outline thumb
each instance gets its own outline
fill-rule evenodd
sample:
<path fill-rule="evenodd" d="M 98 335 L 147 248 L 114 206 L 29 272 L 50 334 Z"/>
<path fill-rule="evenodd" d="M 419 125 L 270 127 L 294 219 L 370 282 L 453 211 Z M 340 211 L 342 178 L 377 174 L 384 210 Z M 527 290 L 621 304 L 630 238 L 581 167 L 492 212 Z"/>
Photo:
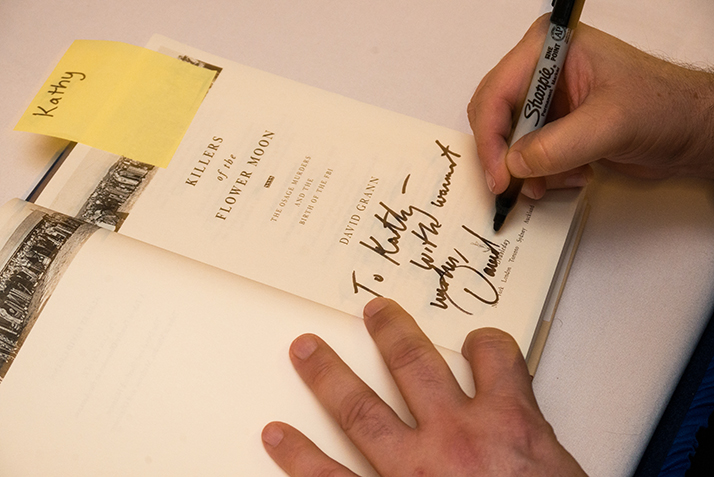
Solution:
<path fill-rule="evenodd" d="M 568 171 L 603 158 L 607 158 L 625 149 L 628 135 L 626 112 L 618 105 L 609 101 L 599 101 L 595 98 L 589 97 L 587 101 L 568 114 L 520 138 L 509 150 L 505 159 L 507 167 L 513 176 L 522 178 L 548 176 Z"/>

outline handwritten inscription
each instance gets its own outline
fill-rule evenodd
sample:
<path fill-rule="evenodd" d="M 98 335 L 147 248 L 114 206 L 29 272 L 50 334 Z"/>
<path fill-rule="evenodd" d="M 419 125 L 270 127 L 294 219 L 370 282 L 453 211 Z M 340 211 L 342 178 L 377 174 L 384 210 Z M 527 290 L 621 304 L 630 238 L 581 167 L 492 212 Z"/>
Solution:
<path fill-rule="evenodd" d="M 436 299 L 431 305 L 444 309 L 448 308 L 449 303 L 464 313 L 470 315 L 474 314 L 469 310 L 470 300 L 475 299 L 484 304 L 493 305 L 499 301 L 499 293 L 488 277 L 494 277 L 501 260 L 501 251 L 495 243 L 484 238 L 467 227 L 462 226 L 465 231 L 478 239 L 489 251 L 487 264 L 480 270 L 470 264 L 469 260 L 460 252 L 454 249 L 461 259 L 461 262 L 455 258 L 450 256 L 447 261 L 440 269 L 434 268 L 440 276 L 439 285 L 436 292 Z M 463 292 L 462 298 L 454 298 L 453 293 L 448 293 L 454 283 L 459 283 L 461 287 L 456 287 L 456 292 Z"/>
<path fill-rule="evenodd" d="M 450 190 L 451 183 L 451 179 L 454 173 L 456 166 L 455 158 L 461 157 L 460 155 L 450 150 L 448 146 L 443 146 L 437 139 L 436 143 L 442 150 L 441 156 L 445 157 L 449 162 L 449 169 L 445 176 L 445 177 L 436 199 L 430 203 L 437 207 L 443 207 L 446 203 L 446 198 Z"/>
<path fill-rule="evenodd" d="M 79 72 L 65 72 L 56 83 L 49 85 L 51 89 L 47 91 L 51 96 L 49 100 L 50 105 L 46 107 L 40 106 L 38 104 L 37 109 L 41 112 L 34 112 L 32 116 L 50 117 L 54 117 L 54 112 L 59 108 L 61 100 L 64 99 L 69 87 L 73 80 L 84 81 L 86 78 L 86 74 Z"/>
<path fill-rule="evenodd" d="M 412 231 L 413 234 L 423 239 L 427 243 L 432 244 L 425 238 L 430 231 L 433 234 L 439 234 L 435 231 L 441 226 L 437 218 L 427 212 L 417 207 L 410 205 L 407 210 L 401 210 L 397 212 L 382 202 L 378 203 L 386 210 L 383 215 L 375 214 L 375 218 L 390 232 L 390 236 L 385 240 L 380 241 L 373 236 L 368 237 L 372 241 L 372 245 L 360 240 L 360 244 L 377 253 L 395 265 L 399 266 L 399 262 L 391 257 L 399 252 L 399 242 L 401 238 L 401 233 L 406 231 L 408 227 L 406 223 L 415 213 L 421 216 L 427 217 L 429 221 L 427 225 L 420 221 L 418 227 L 423 237 L 420 237 L 417 231 Z"/>
<path fill-rule="evenodd" d="M 460 250 L 453 248 L 453 254 L 448 255 L 443 262 L 437 263 L 433 256 L 434 252 L 437 246 L 433 239 L 439 233 L 436 228 L 428 228 L 421 229 L 422 234 L 428 230 L 434 236 L 423 235 L 423 249 L 418 260 L 409 260 L 409 263 L 423 270 L 436 272 L 438 285 L 435 290 L 435 298 L 428 304 L 441 309 L 447 309 L 451 306 L 468 315 L 473 315 L 474 300 L 480 303 L 488 305 L 495 305 L 499 300 L 499 293 L 491 279 L 495 277 L 502 258 L 502 253 L 508 241 L 500 245 L 493 242 L 483 237 L 466 226 L 461 226 L 470 239 L 476 238 L 479 243 L 471 243 L 488 252 L 485 265 L 477 266 L 477 262 L 472 253 L 470 258 Z M 356 271 L 352 272 L 352 283 L 354 294 L 361 290 L 366 291 L 376 296 L 382 295 L 357 279 Z M 383 282 L 384 278 L 380 275 L 374 275 L 375 282 Z M 365 245 L 381 255 L 381 250 L 377 247 L 372 248 Z M 390 262 L 395 263 L 393 258 L 385 256 Z M 417 235 L 417 230 L 411 231 Z"/>
<path fill-rule="evenodd" d="M 448 253 L 436 253 L 443 248 L 439 243 L 439 237 L 443 224 L 429 208 L 410 205 L 403 207 L 393 207 L 380 200 L 379 211 L 374 216 L 384 233 L 374 234 L 358 243 L 383 259 L 386 267 L 408 265 L 433 274 L 435 281 L 434 294 L 428 304 L 444 310 L 452 307 L 465 314 L 472 315 L 478 306 L 498 304 L 500 292 L 493 284 L 509 241 L 498 244 L 484 237 L 465 225 L 461 226 L 465 246 L 452 247 Z M 453 177 L 457 168 L 457 159 L 461 156 L 437 140 L 442 156 L 448 160 L 448 169 L 435 199 L 429 205 L 441 209 L 446 205 Z M 386 275 L 371 273 L 371 280 L 365 281 L 363 275 L 352 270 L 352 287 L 354 293 L 366 292 L 379 297 Z M 418 238 L 419 256 L 400 257 L 407 237 Z M 358 225 L 359 215 L 350 218 L 350 227 Z M 406 194 L 407 175 L 402 188 L 402 195 Z"/>

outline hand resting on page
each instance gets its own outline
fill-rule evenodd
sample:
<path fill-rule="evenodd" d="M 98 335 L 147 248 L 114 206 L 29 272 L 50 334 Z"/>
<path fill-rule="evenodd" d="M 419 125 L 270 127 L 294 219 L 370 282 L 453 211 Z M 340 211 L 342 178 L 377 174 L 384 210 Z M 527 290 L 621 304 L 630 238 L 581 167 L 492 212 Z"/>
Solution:
<path fill-rule="evenodd" d="M 411 317 L 395 302 L 377 297 L 364 308 L 365 325 L 376 343 L 417 424 L 415 428 L 408 426 L 367 386 L 349 368 L 328 345 L 314 335 L 302 335 L 290 347 L 290 358 L 296 370 L 348 436 L 382 476 L 562 476 L 586 475 L 560 444 L 539 410 L 532 391 L 531 378 L 520 350 L 510 335 L 495 329 L 481 329 L 468 334 L 462 352 L 471 365 L 477 394 L 471 398 L 463 392 L 440 354 Z M 262 434 L 265 450 L 292 477 L 323 476 L 355 476 L 352 472 L 327 456 L 299 431 L 285 423 L 273 422 L 265 427 Z"/>

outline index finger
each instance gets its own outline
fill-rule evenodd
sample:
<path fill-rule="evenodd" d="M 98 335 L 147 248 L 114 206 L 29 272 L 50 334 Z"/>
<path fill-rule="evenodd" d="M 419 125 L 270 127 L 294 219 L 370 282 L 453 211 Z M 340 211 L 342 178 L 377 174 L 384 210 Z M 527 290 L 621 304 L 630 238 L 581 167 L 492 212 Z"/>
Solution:
<path fill-rule="evenodd" d="M 322 405 L 335 420 L 349 438 L 366 457 L 374 464 L 397 452 L 399 444 L 410 429 L 384 401 L 348 367 L 324 341 L 315 335 L 307 334 L 297 338 L 290 347 L 290 358 L 297 372 L 319 400 Z"/>
<path fill-rule="evenodd" d="M 455 403 L 464 402 L 468 399 L 443 358 L 429 339 L 421 330 L 411 316 L 394 301 L 383 298 L 376 298 L 369 302 L 364 308 L 365 324 L 381 353 L 387 366 L 412 414 L 419 424 L 423 424 L 431 416 L 439 416 L 438 410 Z"/>
<path fill-rule="evenodd" d="M 505 190 L 510 180 L 510 175 L 505 163 L 505 159 L 514 116 L 526 94 L 548 24 L 548 18 L 546 14 L 535 22 L 521 40 L 483 79 L 477 88 L 469 104 L 467 111 L 471 128 L 474 134 L 478 156 L 485 173 L 488 185 L 492 192 L 498 194 Z"/>

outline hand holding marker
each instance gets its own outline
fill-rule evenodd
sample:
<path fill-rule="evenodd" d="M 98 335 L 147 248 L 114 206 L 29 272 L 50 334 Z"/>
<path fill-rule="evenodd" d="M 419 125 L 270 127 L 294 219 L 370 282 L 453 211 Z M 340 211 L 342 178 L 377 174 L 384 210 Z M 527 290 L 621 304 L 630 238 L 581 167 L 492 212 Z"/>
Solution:
<path fill-rule="evenodd" d="M 584 0 L 553 0 L 554 5 L 550 20 L 550 26 L 534 73 L 524 102 L 520 111 L 508 142 L 509 147 L 518 141 L 522 136 L 543 126 L 545 122 L 558 78 L 562 70 L 574 29 L 578 23 Z M 515 205 L 523 184 L 523 179 L 511 177 L 508 188 L 496 197 L 496 211 L 494 219 L 494 230 L 499 231 L 503 224 L 507 215 Z"/>

